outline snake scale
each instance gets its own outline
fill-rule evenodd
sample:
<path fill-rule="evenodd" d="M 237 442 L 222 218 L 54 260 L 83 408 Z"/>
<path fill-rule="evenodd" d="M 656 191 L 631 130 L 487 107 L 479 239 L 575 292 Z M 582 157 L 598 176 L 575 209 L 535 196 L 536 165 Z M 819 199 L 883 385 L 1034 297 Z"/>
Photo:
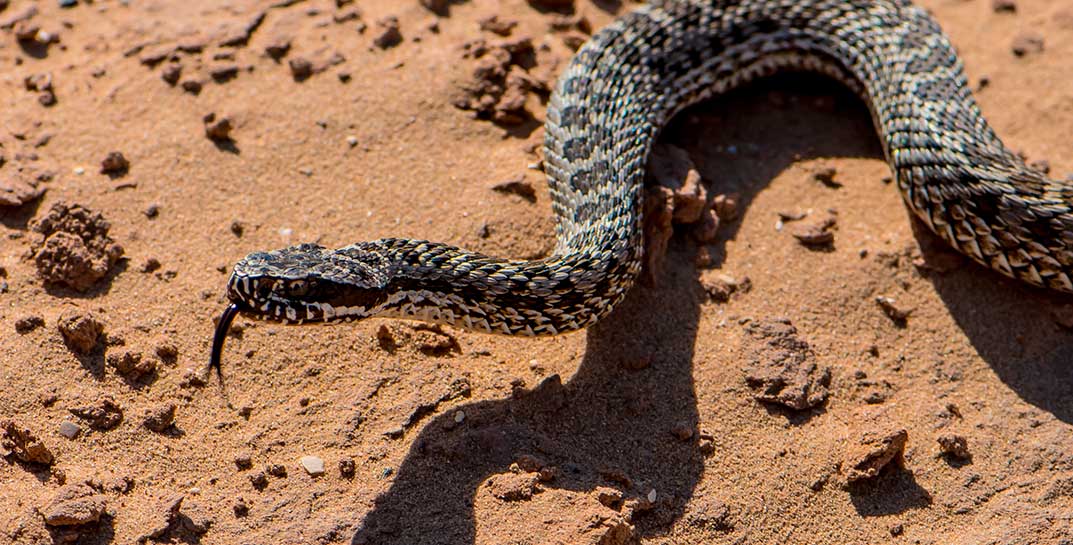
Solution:
<path fill-rule="evenodd" d="M 469 252 L 444 243 L 390 238 L 330 249 L 312 243 L 249 255 L 236 264 L 227 285 L 228 306 L 218 324 L 211 359 L 217 370 L 226 332 L 237 313 L 290 323 L 341 321 L 377 316 L 405 317 L 502 334 L 550 335 L 587 327 L 611 311 L 635 282 L 643 254 L 641 202 L 647 155 L 660 128 L 682 108 L 758 78 L 785 71 L 814 71 L 841 81 L 862 98 L 871 112 L 886 157 L 906 205 L 942 239 L 981 265 L 1033 285 L 1073 293 L 1073 183 L 1050 180 L 1006 148 L 984 118 L 967 85 L 962 63 L 946 35 L 924 10 L 904 0 L 660 0 L 641 7 L 607 25 L 580 48 L 558 80 L 546 111 L 545 161 L 558 242 L 551 256 L 533 261 L 510 260 Z"/>

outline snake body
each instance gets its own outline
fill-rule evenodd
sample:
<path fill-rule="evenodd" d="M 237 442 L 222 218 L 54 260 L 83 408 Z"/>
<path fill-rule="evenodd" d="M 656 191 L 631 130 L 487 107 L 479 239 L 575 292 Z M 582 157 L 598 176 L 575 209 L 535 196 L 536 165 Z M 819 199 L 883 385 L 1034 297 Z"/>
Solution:
<path fill-rule="evenodd" d="M 1055 290 L 1073 293 L 1073 183 L 1050 180 L 1005 147 L 982 115 L 964 76 L 962 63 L 940 26 L 922 9 L 905 0 L 661 0 L 645 5 L 603 28 L 577 52 L 555 86 L 546 113 L 545 162 L 558 243 L 550 257 L 529 261 L 508 260 L 470 252 L 444 243 L 390 238 L 331 249 L 312 244 L 250 254 L 235 266 L 226 291 L 232 303 L 219 327 L 213 361 L 218 364 L 222 339 L 233 316 L 240 312 L 283 322 L 317 322 L 390 316 L 420 319 L 494 333 L 535 335 L 554 334 L 586 327 L 608 313 L 626 295 L 642 267 L 642 189 L 647 155 L 659 130 L 678 110 L 777 71 L 811 71 L 832 76 L 860 95 L 869 108 L 887 160 L 906 205 L 939 236 L 966 256 L 1004 275 Z"/>

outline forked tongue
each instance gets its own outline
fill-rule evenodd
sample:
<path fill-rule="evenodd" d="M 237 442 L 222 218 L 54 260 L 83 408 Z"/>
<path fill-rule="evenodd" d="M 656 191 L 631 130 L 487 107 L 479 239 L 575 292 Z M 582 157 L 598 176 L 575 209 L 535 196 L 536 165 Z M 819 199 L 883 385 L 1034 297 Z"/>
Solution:
<path fill-rule="evenodd" d="M 234 320 L 242 308 L 236 303 L 232 303 L 226 307 L 218 322 L 213 340 L 210 357 L 210 367 L 215 368 L 218 375 L 221 375 L 221 358 L 225 339 Z"/>

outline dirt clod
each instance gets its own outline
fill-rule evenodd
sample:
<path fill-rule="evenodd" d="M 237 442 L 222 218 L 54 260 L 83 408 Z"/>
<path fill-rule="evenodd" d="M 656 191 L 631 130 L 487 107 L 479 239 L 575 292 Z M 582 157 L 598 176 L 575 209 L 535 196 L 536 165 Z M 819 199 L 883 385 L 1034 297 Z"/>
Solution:
<path fill-rule="evenodd" d="M 971 458 L 967 439 L 962 435 L 949 433 L 941 435 L 937 438 L 941 454 L 955 460 L 967 460 Z"/>
<path fill-rule="evenodd" d="M 340 476 L 346 479 L 352 479 L 355 475 L 356 469 L 356 465 L 353 459 L 349 458 L 339 460 L 338 465 Z"/>
<path fill-rule="evenodd" d="M 258 471 L 249 475 L 250 482 L 255 489 L 259 490 L 263 490 L 268 484 L 268 480 L 266 474 L 262 471 Z"/>
<path fill-rule="evenodd" d="M 381 49 L 386 49 L 391 48 L 401 43 L 403 39 L 397 17 L 391 16 L 387 16 L 376 21 L 375 26 L 375 35 L 373 39 L 374 45 Z"/>
<path fill-rule="evenodd" d="M 48 284 L 67 286 L 78 291 L 86 291 L 107 274 L 123 254 L 123 248 L 109 236 L 110 225 L 100 214 L 77 204 L 70 204 L 61 201 L 54 204 L 46 214 L 31 223 L 31 229 L 38 235 L 31 245 L 39 276 Z"/>
<path fill-rule="evenodd" d="M 142 535 L 137 538 L 138 543 L 145 542 L 151 539 L 157 539 L 163 537 L 174 524 L 179 520 L 180 510 L 185 496 L 177 494 L 158 499 L 156 500 L 152 510 L 150 520 L 144 523 Z"/>
<path fill-rule="evenodd" d="M 101 344 L 104 327 L 92 314 L 77 312 L 61 314 L 57 326 L 67 346 L 75 353 L 81 355 L 87 355 L 95 351 Z"/>
<path fill-rule="evenodd" d="M 538 478 L 532 473 L 503 473 L 495 475 L 488 479 L 487 486 L 490 493 L 498 499 L 509 502 L 529 500 L 537 490 Z"/>
<path fill-rule="evenodd" d="M 203 83 L 201 81 L 194 79 L 189 79 L 182 82 L 180 86 L 184 91 L 194 95 L 199 95 L 203 87 Z"/>
<path fill-rule="evenodd" d="M 36 329 L 45 326 L 45 321 L 41 316 L 34 315 L 19 317 L 15 322 L 14 326 L 17 333 L 21 335 L 24 335 L 29 333 Z"/>
<path fill-rule="evenodd" d="M 35 176 L 31 170 L 16 167 L 0 171 L 0 207 L 17 207 L 35 201 L 47 191 L 40 176 Z M 4 162 L 0 160 L 0 166 Z"/>
<path fill-rule="evenodd" d="M 748 362 L 745 368 L 747 384 L 757 392 L 753 396 L 762 401 L 779 404 L 794 410 L 805 410 L 821 404 L 827 399 L 831 378 L 830 369 L 815 362 L 815 356 L 808 343 L 798 337 L 796 328 L 787 320 L 766 320 L 758 323 L 751 323 L 745 328 L 752 341 Z"/>
<path fill-rule="evenodd" d="M 833 216 L 829 216 L 820 221 L 803 224 L 794 228 L 791 233 L 801 244 L 811 249 L 821 249 L 830 247 L 834 240 L 834 233 L 832 229 L 837 224 L 837 220 Z"/>
<path fill-rule="evenodd" d="M 739 279 L 724 273 L 718 272 L 705 273 L 701 278 L 701 285 L 711 300 L 717 302 L 727 302 L 735 293 L 745 293 L 751 290 L 752 286 L 751 280 L 747 277 L 743 277 Z"/>
<path fill-rule="evenodd" d="M 28 429 L 11 420 L 0 422 L 0 456 L 6 457 L 12 456 L 23 462 L 51 465 L 55 459 L 49 448 Z"/>
<path fill-rule="evenodd" d="M 142 422 L 145 428 L 158 433 L 162 433 L 168 430 L 174 423 L 177 406 L 174 402 L 166 402 L 153 405 L 145 410 Z"/>
<path fill-rule="evenodd" d="M 156 365 L 155 361 L 149 358 L 145 358 L 140 350 L 133 349 L 124 347 L 114 351 L 110 350 L 106 357 L 107 364 L 113 368 L 121 375 L 128 380 L 132 381 L 136 381 L 150 375 L 156 371 Z"/>
<path fill-rule="evenodd" d="M 909 436 L 905 429 L 895 429 L 888 431 L 867 431 L 849 443 L 842 467 L 846 470 L 846 477 L 849 482 L 853 482 L 872 478 L 878 475 L 881 470 L 892 461 L 900 460 Z"/>
<path fill-rule="evenodd" d="M 60 488 L 52 500 L 39 510 L 48 526 L 70 526 L 87 524 L 98 521 L 108 505 L 106 496 L 99 494 L 92 488 L 85 484 L 70 484 Z"/>
<path fill-rule="evenodd" d="M 93 428 L 99 430 L 108 430 L 114 428 L 120 424 L 123 418 L 122 408 L 110 396 L 102 396 L 91 404 L 69 409 L 72 414 L 86 421 Z"/>

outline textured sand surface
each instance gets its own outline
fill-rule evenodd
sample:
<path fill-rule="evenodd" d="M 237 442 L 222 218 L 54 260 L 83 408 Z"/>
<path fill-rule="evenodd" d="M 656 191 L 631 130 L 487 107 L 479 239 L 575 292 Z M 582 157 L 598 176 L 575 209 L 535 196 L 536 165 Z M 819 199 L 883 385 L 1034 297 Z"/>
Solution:
<path fill-rule="evenodd" d="M 0 208 L 0 543 L 166 543 L 647 544 L 982 544 L 1073 543 L 1073 311 L 1070 298 L 1021 286 L 959 258 L 911 221 L 889 176 L 865 107 L 850 93 L 821 78 L 791 75 L 753 85 L 681 113 L 663 133 L 662 142 L 685 149 L 711 194 L 737 198 L 710 245 L 699 245 L 687 227 L 677 229 L 654 286 L 639 286 L 607 320 L 587 331 L 546 339 L 504 338 L 384 319 L 330 327 L 291 327 L 239 319 L 226 348 L 223 386 L 204 368 L 230 265 L 249 252 L 312 240 L 331 247 L 392 235 L 441 240 L 495 255 L 536 258 L 555 246 L 551 211 L 538 164 L 544 94 L 578 41 L 633 5 L 627 2 L 576 0 L 574 19 L 518 0 L 453 2 L 440 17 L 415 0 L 258 2 L 253 0 L 60 3 L 16 0 L 0 12 L 0 196 L 28 203 Z M 953 0 L 924 0 L 959 48 L 985 114 L 1008 144 L 1032 161 L 1048 160 L 1054 178 L 1073 171 L 1073 3 L 1054 0 Z M 43 233 L 40 221 L 60 202 L 84 207 L 69 233 Z M 40 269 L 76 285 L 44 284 Z M 831 242 L 805 246 L 818 231 Z"/>

